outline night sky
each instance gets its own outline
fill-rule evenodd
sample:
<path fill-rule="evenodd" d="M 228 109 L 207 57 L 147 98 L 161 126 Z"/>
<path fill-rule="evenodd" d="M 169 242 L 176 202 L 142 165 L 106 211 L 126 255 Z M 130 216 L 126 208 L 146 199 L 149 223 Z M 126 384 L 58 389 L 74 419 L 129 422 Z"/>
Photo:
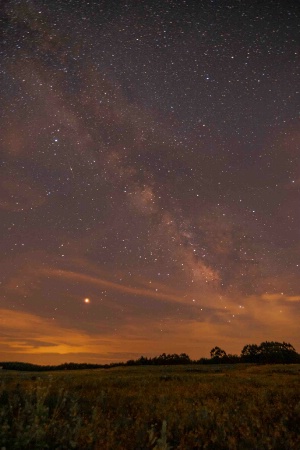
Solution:
<path fill-rule="evenodd" d="M 218 345 L 230 353 L 239 353 L 244 345 L 268 340 L 289 341 L 300 351 L 300 178 L 299 77 L 300 9 L 298 1 L 198 0 L 139 1 L 1 0 L 0 116 L 1 176 L 1 253 L 0 359 L 54 364 L 67 361 L 104 363 L 160 354 L 186 352 L 193 358 L 208 357 L 211 348 Z"/>

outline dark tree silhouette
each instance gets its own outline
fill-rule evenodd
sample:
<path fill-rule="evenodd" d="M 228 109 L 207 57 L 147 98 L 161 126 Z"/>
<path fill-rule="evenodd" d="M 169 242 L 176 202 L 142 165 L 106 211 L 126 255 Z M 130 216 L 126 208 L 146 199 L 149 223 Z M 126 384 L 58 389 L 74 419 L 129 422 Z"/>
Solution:
<path fill-rule="evenodd" d="M 224 350 L 216 345 L 210 352 L 211 358 L 202 358 L 196 361 L 190 359 L 187 353 L 175 354 L 168 354 L 164 353 L 155 357 L 149 357 L 142 356 L 136 360 L 129 360 L 126 362 L 119 362 L 107 364 L 73 363 L 71 362 L 53 366 L 42 366 L 34 364 L 19 362 L 0 362 L 0 367 L 4 370 L 33 371 L 68 370 L 97 369 L 99 368 L 106 369 L 123 366 L 158 365 L 206 364 L 233 364 L 241 362 L 265 364 L 282 364 L 300 363 L 300 356 L 296 351 L 292 344 L 286 342 L 266 341 L 259 345 L 255 344 L 248 344 L 244 346 L 241 352 L 241 356 L 230 354 L 226 354 Z"/>
<path fill-rule="evenodd" d="M 243 362 L 258 362 L 259 360 L 259 356 L 260 350 L 258 345 L 254 344 L 249 344 L 244 346 L 241 352 L 241 358 Z"/>
<path fill-rule="evenodd" d="M 289 343 L 284 342 L 282 343 L 274 341 L 266 341 L 261 343 L 259 347 L 259 361 L 263 363 L 290 363 L 299 361 L 299 356 L 296 351 L 294 347 Z"/>
<path fill-rule="evenodd" d="M 255 344 L 249 344 L 245 346 L 242 350 L 241 355 L 241 362 L 259 363 L 263 363 L 267 364 L 272 363 L 295 363 L 299 362 L 299 356 L 296 351 L 294 347 L 289 343 L 283 342 L 282 343 L 274 341 L 264 341 L 259 346 Z"/>
<path fill-rule="evenodd" d="M 210 352 L 210 355 L 212 359 L 215 358 L 222 358 L 226 356 L 226 352 L 222 349 L 219 347 L 218 346 L 214 347 Z"/>

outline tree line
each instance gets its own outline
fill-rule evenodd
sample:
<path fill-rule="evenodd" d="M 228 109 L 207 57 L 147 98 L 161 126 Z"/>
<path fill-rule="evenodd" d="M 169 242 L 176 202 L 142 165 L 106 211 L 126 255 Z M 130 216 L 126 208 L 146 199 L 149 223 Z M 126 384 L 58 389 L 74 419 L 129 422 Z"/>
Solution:
<path fill-rule="evenodd" d="M 149 357 L 142 356 L 135 360 L 129 360 L 126 362 L 122 362 L 107 364 L 72 363 L 66 363 L 58 365 L 42 365 L 20 362 L 0 362 L 0 368 L 6 370 L 31 371 L 45 371 L 70 370 L 108 368 L 124 366 L 141 366 L 197 364 L 229 364 L 244 363 L 267 364 L 293 364 L 300 363 L 300 354 L 298 354 L 292 344 L 284 342 L 266 341 L 259 345 L 255 344 L 248 344 L 243 347 L 240 355 L 232 354 L 227 354 L 221 347 L 215 346 L 210 352 L 210 358 L 201 358 L 198 360 L 192 360 L 186 353 L 176 354 L 169 354 L 163 353 L 159 356 Z"/>
<path fill-rule="evenodd" d="M 236 362 L 270 364 L 278 364 L 282 363 L 286 364 L 291 363 L 300 363 L 300 356 L 296 351 L 292 344 L 284 342 L 268 341 L 264 341 L 260 345 L 252 344 L 245 345 L 242 350 L 240 356 L 236 355 L 226 354 L 226 352 L 219 347 L 215 347 L 211 350 L 210 355 L 211 357 L 210 362 L 224 363 L 225 362 L 232 363 Z"/>

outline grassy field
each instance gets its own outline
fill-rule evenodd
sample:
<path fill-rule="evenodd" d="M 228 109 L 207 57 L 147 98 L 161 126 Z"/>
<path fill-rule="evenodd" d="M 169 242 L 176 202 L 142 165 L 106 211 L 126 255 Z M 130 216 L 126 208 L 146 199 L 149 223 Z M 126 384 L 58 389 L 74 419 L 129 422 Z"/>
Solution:
<path fill-rule="evenodd" d="M 240 364 L 229 366 L 197 366 L 125 367 L 84 371 L 74 371 L 35 373 L 0 371 L 0 449 L 31 449 L 65 449 L 134 450 L 154 449 L 158 450 L 177 449 L 185 450 L 196 449 L 279 449 L 300 449 L 300 365 L 253 366 Z"/>

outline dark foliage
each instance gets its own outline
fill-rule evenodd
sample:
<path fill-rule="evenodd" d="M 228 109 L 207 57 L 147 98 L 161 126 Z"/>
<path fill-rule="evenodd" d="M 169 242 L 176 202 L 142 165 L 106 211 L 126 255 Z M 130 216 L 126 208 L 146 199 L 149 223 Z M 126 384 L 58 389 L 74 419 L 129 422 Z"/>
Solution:
<path fill-rule="evenodd" d="M 296 351 L 294 347 L 290 343 L 282 342 L 283 343 L 272 341 L 265 341 L 258 346 L 256 345 L 246 345 L 243 349 L 241 355 L 241 360 L 244 362 L 251 362 L 267 364 L 275 364 L 282 363 L 286 364 L 291 363 L 300 363 L 300 355 Z"/>
<path fill-rule="evenodd" d="M 31 371 L 41 371 L 74 370 L 108 368 L 124 366 L 143 366 L 147 365 L 151 366 L 160 365 L 207 364 L 228 364 L 245 363 L 268 364 L 293 364 L 300 363 L 300 356 L 296 351 L 292 344 L 284 342 L 266 341 L 259 345 L 253 344 L 244 345 L 240 356 L 233 354 L 228 354 L 216 345 L 210 352 L 211 358 L 202 358 L 198 360 L 191 360 L 189 356 L 185 353 L 177 354 L 170 354 L 162 353 L 161 355 L 151 358 L 142 356 L 136 360 L 128 360 L 126 363 L 122 362 L 102 365 L 98 364 L 80 363 L 66 363 L 54 366 L 43 366 L 34 364 L 19 362 L 0 362 L 0 367 L 6 370 Z"/>

